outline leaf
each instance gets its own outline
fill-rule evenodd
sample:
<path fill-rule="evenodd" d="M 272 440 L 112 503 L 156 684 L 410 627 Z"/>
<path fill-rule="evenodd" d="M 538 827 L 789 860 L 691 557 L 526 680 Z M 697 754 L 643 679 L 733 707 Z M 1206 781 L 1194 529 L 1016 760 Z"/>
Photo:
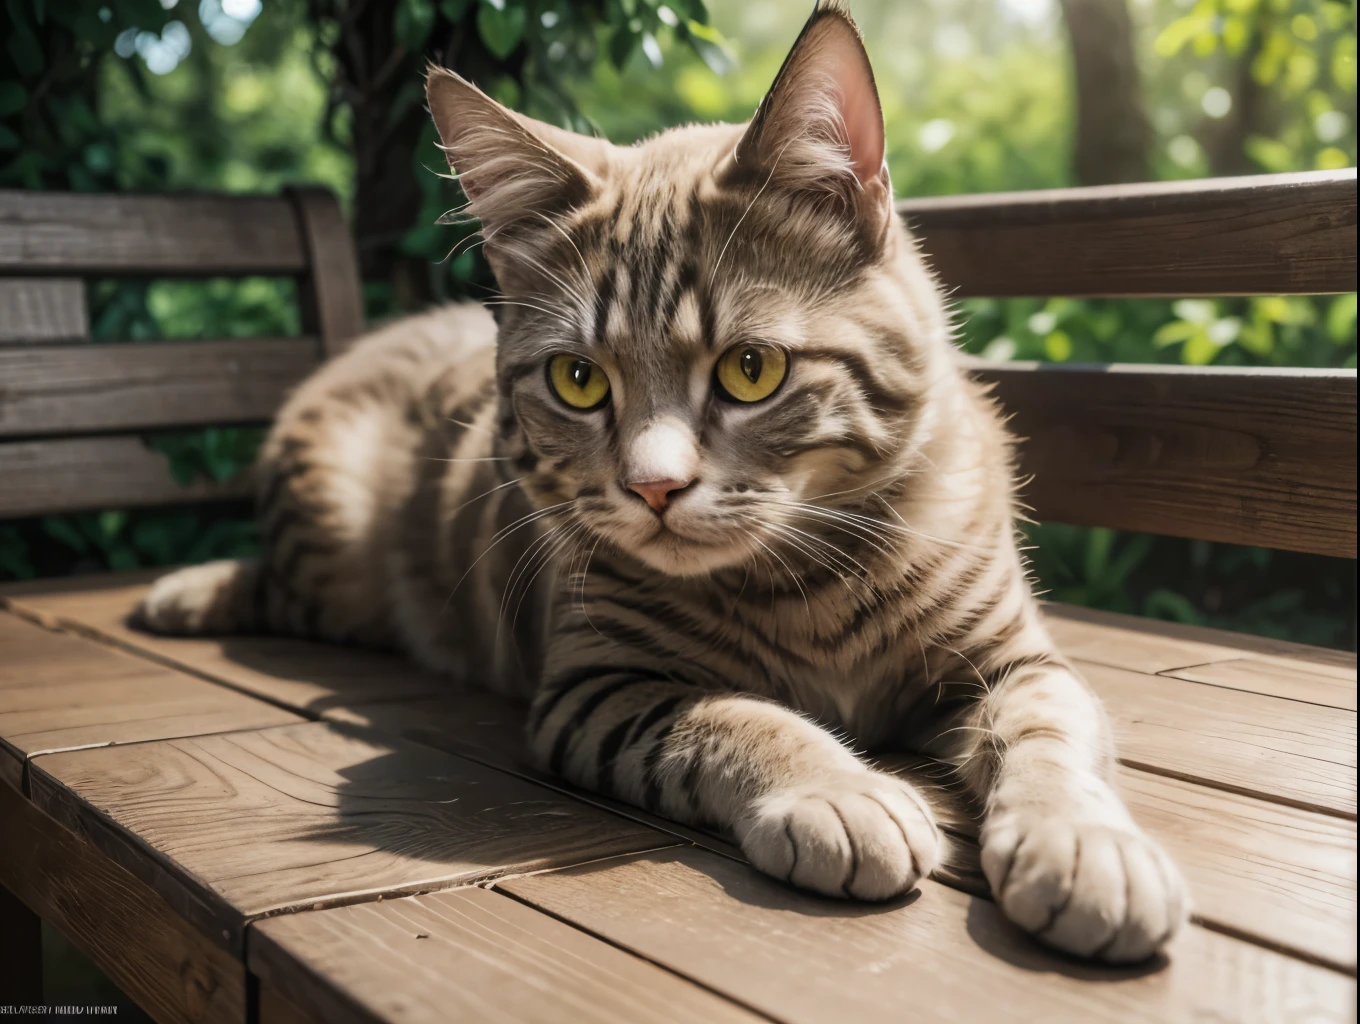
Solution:
<path fill-rule="evenodd" d="M 17 82 L 0 82 L 0 117 L 8 117 L 21 111 L 26 104 L 28 95 L 24 86 Z"/>
<path fill-rule="evenodd" d="M 432 0 L 400 0 L 396 10 L 394 21 L 394 32 L 398 41 L 410 51 L 420 51 L 428 38 L 434 23 L 435 11 Z"/>
<path fill-rule="evenodd" d="M 1162 348 L 1185 341 L 1200 331 L 1200 326 L 1184 320 L 1176 320 L 1163 325 L 1153 334 L 1152 341 L 1154 347 Z"/>
<path fill-rule="evenodd" d="M 472 5 L 473 0 L 441 0 L 439 7 L 442 14 L 449 20 L 453 22 L 459 22 L 466 14 L 468 10 Z"/>
<path fill-rule="evenodd" d="M 45 516 L 41 522 L 42 530 L 50 537 L 78 553 L 83 555 L 89 552 L 89 544 L 68 516 Z"/>
<path fill-rule="evenodd" d="M 521 6 L 508 5 L 501 10 L 484 3 L 478 10 L 477 23 L 480 36 L 489 51 L 499 59 L 504 60 L 517 48 L 523 37 L 526 20 L 525 9 Z"/>
<path fill-rule="evenodd" d="M 724 75 L 735 67 L 736 61 L 721 34 L 715 29 L 693 18 L 685 22 L 681 33 L 695 52 L 714 73 Z"/>
<path fill-rule="evenodd" d="M 1334 343 L 1341 344 L 1354 340 L 1356 335 L 1357 309 L 1357 295 L 1353 293 L 1336 298 L 1328 310 L 1326 321 L 1327 334 Z"/>

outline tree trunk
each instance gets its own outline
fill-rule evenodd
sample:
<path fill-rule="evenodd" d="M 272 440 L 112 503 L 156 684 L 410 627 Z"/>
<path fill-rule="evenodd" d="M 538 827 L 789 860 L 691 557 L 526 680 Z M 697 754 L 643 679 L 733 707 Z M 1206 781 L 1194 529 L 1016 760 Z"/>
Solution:
<path fill-rule="evenodd" d="M 1151 134 L 1142 96 L 1130 16 L 1125 0 L 1060 0 L 1072 48 L 1076 99 L 1076 135 L 1073 156 L 1074 175 L 1079 184 L 1088 185 L 1140 181 L 1148 179 Z"/>

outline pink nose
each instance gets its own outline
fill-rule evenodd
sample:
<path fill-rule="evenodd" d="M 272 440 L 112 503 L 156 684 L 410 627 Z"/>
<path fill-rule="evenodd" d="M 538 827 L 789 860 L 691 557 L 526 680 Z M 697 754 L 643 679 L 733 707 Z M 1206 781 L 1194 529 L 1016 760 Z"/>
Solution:
<path fill-rule="evenodd" d="M 688 486 L 693 480 L 681 480 L 668 479 L 662 480 L 633 482 L 626 484 L 627 488 L 642 497 L 653 511 L 661 513 L 668 503 L 669 495 Z"/>

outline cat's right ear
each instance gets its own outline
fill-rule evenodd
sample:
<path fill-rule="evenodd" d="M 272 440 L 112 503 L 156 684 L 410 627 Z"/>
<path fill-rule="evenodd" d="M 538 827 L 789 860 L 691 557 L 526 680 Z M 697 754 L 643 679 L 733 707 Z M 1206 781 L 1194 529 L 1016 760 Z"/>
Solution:
<path fill-rule="evenodd" d="M 447 158 L 469 201 L 469 212 L 482 221 L 482 230 L 494 250 L 494 236 L 530 226 L 584 203 L 594 195 L 608 169 L 608 142 L 560 129 L 513 112 L 452 71 L 431 64 L 426 75 L 426 97 Z"/>

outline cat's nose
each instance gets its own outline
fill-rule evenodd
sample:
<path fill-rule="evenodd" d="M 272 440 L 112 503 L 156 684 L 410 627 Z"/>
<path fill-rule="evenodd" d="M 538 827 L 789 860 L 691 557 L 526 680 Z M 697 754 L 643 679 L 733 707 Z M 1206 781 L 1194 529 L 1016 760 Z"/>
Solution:
<path fill-rule="evenodd" d="M 692 478 L 687 480 L 670 479 L 628 482 L 626 487 L 641 497 L 654 512 L 661 513 L 667 505 L 671 494 L 687 487 L 693 482 Z"/>

